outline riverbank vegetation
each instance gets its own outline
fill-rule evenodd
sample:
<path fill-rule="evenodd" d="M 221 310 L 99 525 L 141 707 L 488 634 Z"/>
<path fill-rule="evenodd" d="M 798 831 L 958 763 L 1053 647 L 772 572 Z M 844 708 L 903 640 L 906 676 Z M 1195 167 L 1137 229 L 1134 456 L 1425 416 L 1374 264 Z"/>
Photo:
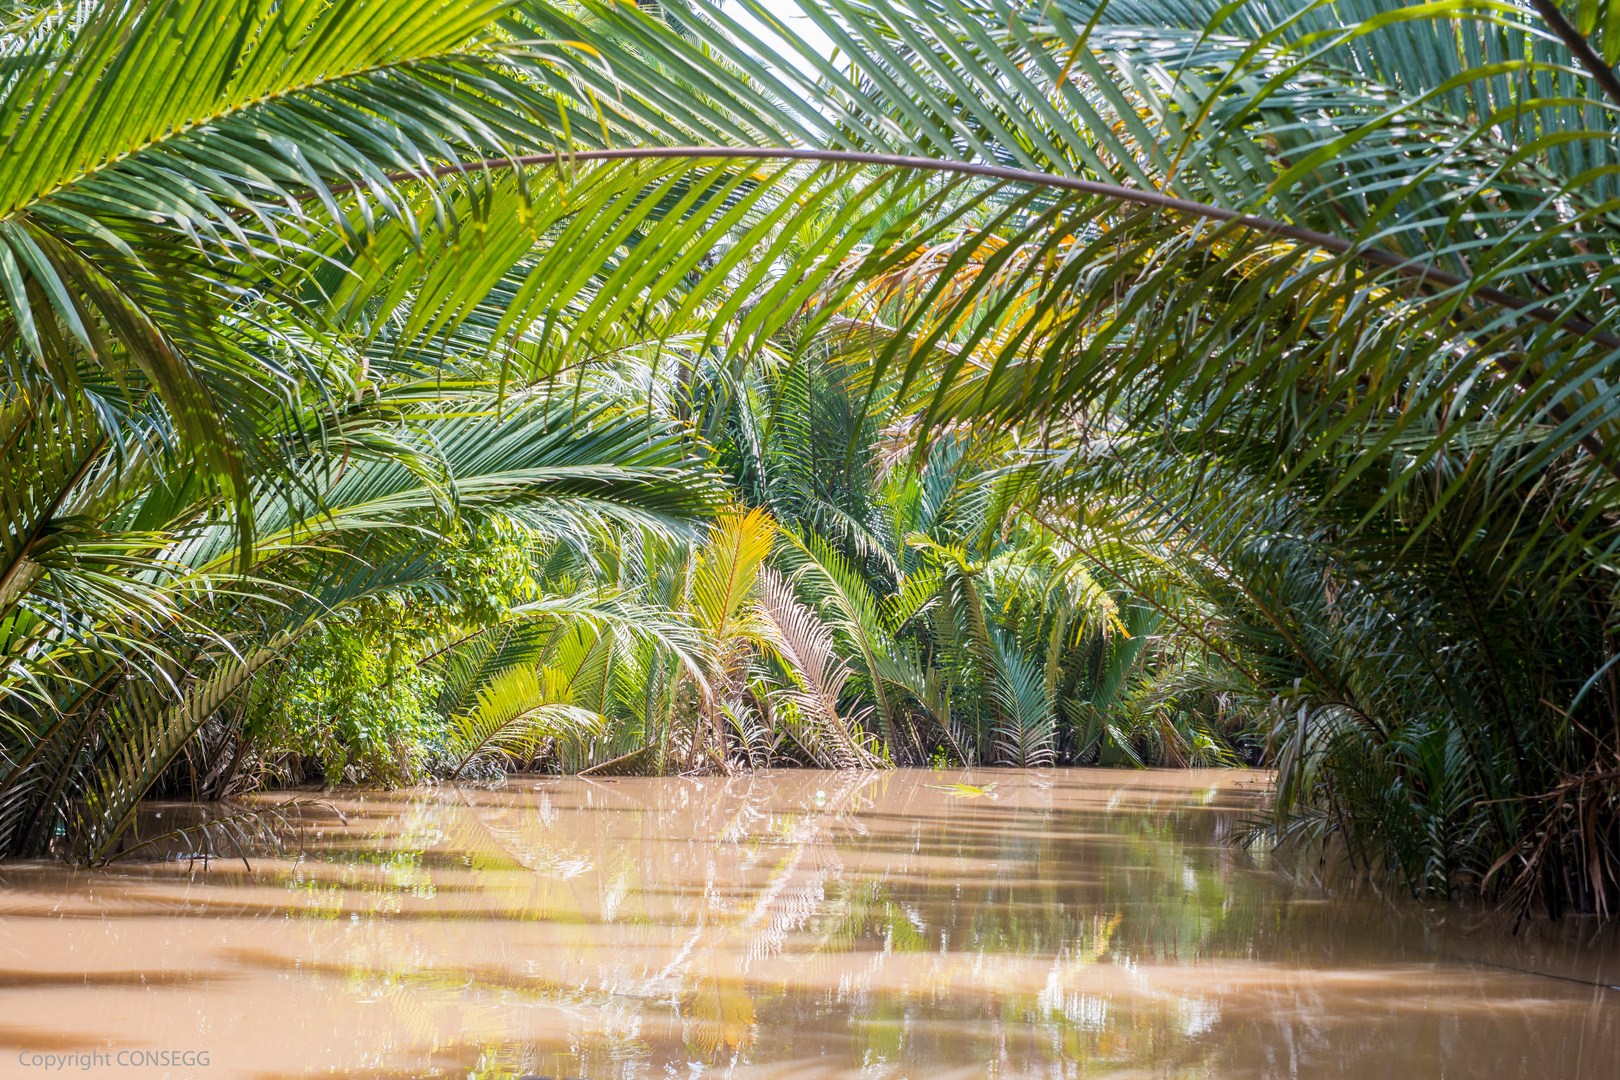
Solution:
<path fill-rule="evenodd" d="M 146 796 L 216 799 L 266 786 L 482 777 L 509 767 L 652 772 L 936 763 L 1272 764 L 1279 772 L 1274 835 L 1329 846 L 1425 895 L 1485 892 L 1525 909 L 1611 911 L 1620 893 L 1620 673 L 1614 665 L 1620 246 L 1620 7 L 1610 4 L 1237 3 L 805 0 L 801 19 L 755 3 L 455 0 L 82 2 L 1 5 L 0 242 L 4 552 L 0 575 L 0 848 L 105 858 Z"/>

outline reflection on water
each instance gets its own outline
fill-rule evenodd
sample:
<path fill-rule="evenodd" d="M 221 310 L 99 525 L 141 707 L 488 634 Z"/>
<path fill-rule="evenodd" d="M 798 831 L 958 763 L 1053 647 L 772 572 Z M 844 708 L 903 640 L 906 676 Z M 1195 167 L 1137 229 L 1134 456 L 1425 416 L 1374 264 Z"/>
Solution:
<path fill-rule="evenodd" d="M 0 864 L 0 1076 L 45 1076 L 43 1055 L 150 1049 L 207 1052 L 208 1066 L 89 1069 L 123 1076 L 740 1078 L 1133 1077 L 1613 1077 L 1620 1074 L 1620 989 L 1620 952 L 1579 919 L 1511 938 L 1469 925 L 1459 913 L 1370 898 L 1334 899 L 1273 872 L 1225 838 L 1253 808 L 1259 773 L 1110 771 L 773 773 L 731 779 L 521 780 L 500 791 L 442 788 L 357 796 L 305 811 L 304 855 L 273 860 L 125 864 L 90 873 L 34 864 Z"/>

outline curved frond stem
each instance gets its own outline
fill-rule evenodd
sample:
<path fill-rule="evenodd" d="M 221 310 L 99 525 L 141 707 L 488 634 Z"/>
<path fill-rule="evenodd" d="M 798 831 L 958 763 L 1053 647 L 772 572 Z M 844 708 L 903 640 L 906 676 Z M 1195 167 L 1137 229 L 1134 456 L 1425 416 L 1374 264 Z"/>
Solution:
<path fill-rule="evenodd" d="M 1550 29 L 1559 37 L 1607 95 L 1620 105 L 1620 78 L 1595 50 L 1585 36 L 1563 16 L 1554 0 L 1531 0 L 1532 5 Z"/>
<path fill-rule="evenodd" d="M 696 159 L 787 160 L 940 172 L 1074 192 L 1114 202 L 1171 211 L 1297 241 L 1389 269 L 1421 283 L 1454 288 L 1469 286 L 1469 279 L 1395 253 L 1273 219 L 1150 191 L 1073 177 L 996 165 L 914 156 L 806 148 L 711 146 L 661 146 L 625 148 L 491 158 L 440 166 L 431 171 L 437 177 L 576 162 L 652 159 Z M 1584 317 L 1560 312 L 1491 287 L 1473 287 L 1471 295 L 1613 349 L 1620 349 L 1620 337 L 1603 332 Z M 389 181 L 402 184 L 422 178 L 417 173 L 390 173 Z M 347 190 L 341 185 L 332 185 L 333 192 Z"/>

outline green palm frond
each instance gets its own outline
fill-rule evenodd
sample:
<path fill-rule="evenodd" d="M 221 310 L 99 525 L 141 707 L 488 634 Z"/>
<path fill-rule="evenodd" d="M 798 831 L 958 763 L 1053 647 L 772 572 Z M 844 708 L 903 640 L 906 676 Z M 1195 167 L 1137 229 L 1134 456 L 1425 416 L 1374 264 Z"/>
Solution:
<path fill-rule="evenodd" d="M 440 566 L 419 544 L 376 543 L 362 548 L 356 555 L 327 555 L 296 599 L 281 610 L 276 621 L 260 626 L 249 638 L 219 644 L 210 654 L 198 652 L 186 664 L 151 673 L 125 673 L 94 743 L 95 752 L 84 762 L 63 758 L 64 779 L 68 770 L 84 774 L 68 782 L 82 800 L 69 830 L 76 848 L 92 859 L 103 858 L 127 825 L 135 807 L 170 761 L 225 701 L 327 615 L 386 591 L 433 583 Z M 7 801 L 26 797 L 35 785 L 12 772 L 0 787 L 0 797 Z"/>
<path fill-rule="evenodd" d="M 431 162 L 549 144 L 549 128 L 527 118 L 557 114 L 554 99 L 498 72 L 556 65 L 558 57 L 510 45 L 494 27 L 506 4 L 477 0 L 460 3 L 277 4 L 190 0 L 164 4 L 77 3 L 72 17 L 46 20 L 6 38 L 9 80 L 0 99 L 0 120 L 10 139 L 0 174 L 0 279 L 10 323 L 43 376 L 58 383 L 82 355 L 104 372 L 131 409 L 150 392 L 162 399 L 168 421 L 234 504 L 245 553 L 252 539 L 247 471 L 262 452 L 257 427 L 264 418 L 246 405 L 282 373 L 233 322 L 245 290 L 260 289 L 307 246 L 310 234 L 349 225 L 333 189 L 358 183 L 386 219 L 411 203 L 385 175 L 404 168 L 425 176 Z"/>
<path fill-rule="evenodd" d="M 835 654 L 833 634 L 808 607 L 799 602 L 788 580 L 770 567 L 762 567 L 759 607 L 772 633 L 771 646 L 803 685 L 789 694 L 801 715 L 807 718 L 809 731 L 796 733 L 795 740 L 827 768 L 869 767 L 878 760 L 857 741 L 847 720 L 839 714 L 839 700 L 851 671 Z"/>
<path fill-rule="evenodd" d="M 689 517 L 709 510 L 718 500 L 716 484 L 678 433 L 606 403 L 543 394 L 514 404 L 501 416 L 477 414 L 430 419 L 395 436 L 385 454 L 369 453 L 335 473 L 327 459 L 315 459 L 305 471 L 304 499 L 293 500 L 269 485 L 258 503 L 260 562 L 344 532 L 400 525 L 428 528 L 436 517 L 454 513 L 502 512 L 541 531 L 565 531 L 606 519 L 680 531 Z M 174 558 L 202 571 L 232 570 L 236 556 L 229 529 L 215 526 L 178 548 Z"/>
<path fill-rule="evenodd" d="M 729 637 L 747 633 L 748 605 L 757 588 L 759 570 L 770 553 L 775 542 L 776 528 L 769 516 L 760 509 L 744 512 L 731 512 L 720 517 L 709 542 L 700 549 L 690 584 L 692 612 L 722 648 Z"/>
<path fill-rule="evenodd" d="M 547 691 L 532 665 L 516 664 L 495 674 L 480 687 L 474 707 L 454 717 L 449 728 L 450 753 L 454 762 L 452 777 L 459 777 L 478 756 L 499 752 L 524 760 L 534 757 L 545 740 L 565 736 L 577 739 L 601 727 L 601 714 L 564 702 L 548 700 Z"/>
<path fill-rule="evenodd" d="M 781 549 L 783 559 L 792 570 L 793 582 L 807 590 L 835 628 L 858 650 L 876 703 L 891 757 L 897 744 L 894 710 L 885 685 L 902 667 L 892 637 L 883 622 L 879 600 L 867 583 L 838 551 L 814 534 L 796 535 L 785 530 L 781 533 L 787 542 Z"/>
<path fill-rule="evenodd" d="M 999 635 L 995 643 L 996 675 L 994 693 L 999 715 L 994 728 L 995 763 L 1022 768 L 1040 767 L 1052 764 L 1055 753 L 1055 700 L 1040 665 Z"/>

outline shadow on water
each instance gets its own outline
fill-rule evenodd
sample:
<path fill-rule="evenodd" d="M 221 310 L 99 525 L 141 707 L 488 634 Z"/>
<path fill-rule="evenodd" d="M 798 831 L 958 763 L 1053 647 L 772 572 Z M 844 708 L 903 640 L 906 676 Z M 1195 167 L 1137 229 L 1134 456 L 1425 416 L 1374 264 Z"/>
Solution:
<path fill-rule="evenodd" d="M 16 862 L 0 866 L 0 1074 L 34 1054 L 162 1048 L 208 1052 L 207 1068 L 112 1069 L 122 1075 L 237 1077 L 735 1077 L 739 1078 L 928 1077 L 1611 1077 L 1620 1074 L 1620 953 L 1611 935 L 1575 918 L 1507 935 L 1469 912 L 1327 890 L 1229 842 L 1267 783 L 1264 774 L 1223 771 L 981 771 L 971 774 L 903 770 L 890 773 L 784 772 L 729 778 L 520 779 L 499 790 L 450 787 L 358 794 L 299 808 L 299 844 L 241 860 L 124 862 L 95 872 Z"/>

